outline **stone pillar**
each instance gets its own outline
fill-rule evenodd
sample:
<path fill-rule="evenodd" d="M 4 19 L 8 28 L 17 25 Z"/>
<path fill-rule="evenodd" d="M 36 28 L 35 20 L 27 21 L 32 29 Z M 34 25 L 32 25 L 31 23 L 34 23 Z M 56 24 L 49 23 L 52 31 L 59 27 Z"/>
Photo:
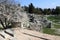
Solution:
<path fill-rule="evenodd" d="M 21 23 L 21 28 L 23 28 L 23 23 Z"/>

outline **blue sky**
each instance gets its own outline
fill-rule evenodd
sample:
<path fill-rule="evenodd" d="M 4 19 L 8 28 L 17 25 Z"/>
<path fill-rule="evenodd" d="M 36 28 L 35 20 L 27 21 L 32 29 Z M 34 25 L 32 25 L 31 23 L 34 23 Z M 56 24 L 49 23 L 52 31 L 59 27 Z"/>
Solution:
<path fill-rule="evenodd" d="M 56 6 L 60 6 L 60 0 L 20 0 L 21 7 L 22 6 L 26 5 L 27 7 L 30 3 L 34 3 L 32 4 L 36 7 L 45 8 L 55 8 Z"/>

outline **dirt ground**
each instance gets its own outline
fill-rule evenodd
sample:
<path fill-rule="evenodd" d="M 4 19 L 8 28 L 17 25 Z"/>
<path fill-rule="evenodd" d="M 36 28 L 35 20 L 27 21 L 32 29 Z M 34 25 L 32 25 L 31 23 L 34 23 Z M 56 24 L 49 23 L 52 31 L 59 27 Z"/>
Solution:
<path fill-rule="evenodd" d="M 38 32 L 30 30 L 17 28 L 13 31 L 15 32 L 15 36 L 16 40 L 60 40 L 60 36 L 57 36 L 45 34 Z"/>
<path fill-rule="evenodd" d="M 0 35 L 0 40 L 60 40 L 60 36 L 48 35 L 48 34 L 41 33 L 36 31 L 28 30 L 27 29 L 21 29 L 21 28 L 13 28 L 13 31 L 12 32 L 14 34 L 14 37 L 11 37 L 10 35 L 6 34 L 6 33 L 2 32 L 3 34 L 2 35 L 4 34 L 5 38 L 2 38 L 2 36 Z M 10 31 L 10 30 L 9 31 Z M 1 34 L 1 33 L 0 34 Z"/>

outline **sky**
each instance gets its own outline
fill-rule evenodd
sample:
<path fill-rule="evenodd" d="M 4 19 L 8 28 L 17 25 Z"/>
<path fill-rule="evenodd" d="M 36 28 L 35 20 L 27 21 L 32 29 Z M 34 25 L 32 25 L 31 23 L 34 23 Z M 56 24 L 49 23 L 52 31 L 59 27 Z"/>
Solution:
<path fill-rule="evenodd" d="M 34 3 L 32 4 L 36 7 L 43 8 L 55 8 L 56 6 L 60 6 L 60 0 L 19 0 L 19 2 L 21 5 L 22 6 L 27 6 L 31 3 Z"/>

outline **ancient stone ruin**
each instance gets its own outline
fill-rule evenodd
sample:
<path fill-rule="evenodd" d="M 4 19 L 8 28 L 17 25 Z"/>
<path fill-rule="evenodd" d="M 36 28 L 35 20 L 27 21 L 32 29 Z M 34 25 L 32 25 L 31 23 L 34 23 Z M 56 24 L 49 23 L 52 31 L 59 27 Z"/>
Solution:
<path fill-rule="evenodd" d="M 23 25 L 27 26 L 28 22 L 28 18 L 26 12 L 23 12 L 23 9 L 21 7 L 17 5 L 18 6 L 14 5 L 10 5 L 4 4 L 0 4 L 0 16 L 1 14 L 0 19 L 3 20 L 4 23 L 5 19 L 3 18 L 7 18 L 7 21 L 12 22 L 13 27 L 14 26 L 18 26 L 17 25 L 20 27 L 23 27 Z"/>
<path fill-rule="evenodd" d="M 21 6 L 18 5 L 4 4 L 4 3 L 2 3 L 0 4 L 0 19 L 1 19 L 1 23 L 0 23 L 0 26 L 2 24 L 3 27 L 8 27 L 9 25 L 10 27 L 12 26 L 13 27 L 27 28 L 27 29 L 36 30 L 36 31 L 41 31 L 43 27 L 44 28 L 44 27 L 51 28 L 51 22 L 48 21 L 43 15 L 30 14 L 30 13 L 27 13 L 23 10 L 23 8 L 21 8 Z M 10 25 L 11 25 L 11 26 Z"/>
<path fill-rule="evenodd" d="M 27 27 L 31 29 L 30 30 L 42 31 L 42 30 L 44 27 L 49 28 L 51 28 L 51 22 L 47 20 L 47 18 L 43 16 L 45 15 L 41 15 L 33 14 L 28 13 L 29 21 L 29 27 Z"/>

